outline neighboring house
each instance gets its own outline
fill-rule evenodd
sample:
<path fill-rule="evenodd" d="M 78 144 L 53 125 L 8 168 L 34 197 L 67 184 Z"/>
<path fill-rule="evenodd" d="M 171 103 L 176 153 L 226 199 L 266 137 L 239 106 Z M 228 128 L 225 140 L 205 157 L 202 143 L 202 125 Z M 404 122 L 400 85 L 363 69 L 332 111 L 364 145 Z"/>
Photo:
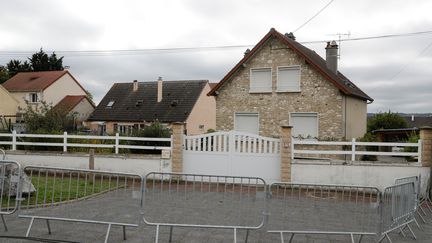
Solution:
<path fill-rule="evenodd" d="M 18 101 L 2 86 L 0 84 L 0 130 L 8 130 L 10 127 L 11 123 L 15 123 L 15 117 L 17 110 L 18 105 Z"/>
<path fill-rule="evenodd" d="M 78 95 L 74 96 L 70 95 L 67 95 L 56 105 L 52 109 L 59 112 L 64 116 L 72 118 L 74 128 L 78 126 L 83 123 L 82 122 L 86 121 L 92 112 L 94 111 L 95 107 L 94 103 L 89 99 L 87 95 Z"/>
<path fill-rule="evenodd" d="M 408 139 L 414 135 L 419 135 L 420 129 L 422 127 L 432 127 L 432 116 L 419 116 L 413 115 L 407 116 L 402 116 L 405 120 L 407 124 L 407 128 L 382 129 L 375 130 L 371 132 L 377 136 L 379 141 L 391 142 L 396 141 L 404 141 Z"/>
<path fill-rule="evenodd" d="M 79 116 L 81 120 L 85 120 L 92 111 L 89 106 L 84 104 L 91 101 L 87 98 L 83 101 L 82 97 L 87 97 L 87 93 L 85 89 L 81 85 L 67 70 L 62 71 L 52 71 L 30 72 L 22 72 L 17 74 L 2 84 L 2 88 L 3 86 L 17 102 L 15 112 L 19 114 L 21 112 L 29 106 L 33 108 L 40 107 L 42 102 L 54 107 L 58 105 L 63 106 L 67 104 L 67 108 L 74 112 L 84 112 L 82 113 L 76 114 L 77 119 Z M 77 104 L 73 108 L 70 107 L 71 103 Z M 63 104 L 58 103 L 63 102 Z"/>
<path fill-rule="evenodd" d="M 217 130 L 236 130 L 255 133 L 265 136 L 279 137 L 281 125 L 293 125 L 293 135 L 305 138 L 336 139 L 348 139 L 362 136 L 366 132 L 367 104 L 373 100 L 341 73 L 337 71 L 338 48 L 335 42 L 327 43 L 326 52 L 327 61 L 321 58 L 318 54 L 295 41 L 295 37 L 291 33 L 283 35 L 272 28 L 252 50 L 247 50 L 243 58 L 208 94 L 216 97 L 216 120 Z"/>
<path fill-rule="evenodd" d="M 215 98 L 205 95 L 211 90 L 208 81 L 204 80 L 178 81 L 163 81 L 160 77 L 157 82 L 139 82 L 135 81 L 131 83 L 115 83 L 96 108 L 92 115 L 88 119 L 87 124 L 92 130 L 96 130 L 100 133 L 112 133 L 117 132 L 130 134 L 132 130 L 141 128 L 156 121 L 160 122 L 167 125 L 174 122 L 184 122 L 186 127 L 187 134 L 192 135 L 205 133 L 209 129 L 215 129 Z"/>

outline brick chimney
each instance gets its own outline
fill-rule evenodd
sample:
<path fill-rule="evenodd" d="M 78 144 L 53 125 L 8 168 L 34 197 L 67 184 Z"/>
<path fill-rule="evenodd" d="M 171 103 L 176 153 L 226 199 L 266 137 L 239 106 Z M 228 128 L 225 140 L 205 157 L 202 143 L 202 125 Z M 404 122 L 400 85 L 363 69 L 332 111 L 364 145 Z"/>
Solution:
<path fill-rule="evenodd" d="M 338 46 L 335 41 L 334 40 L 330 42 L 327 42 L 326 51 L 326 63 L 328 68 L 334 72 L 337 73 L 338 59 Z"/>
<path fill-rule="evenodd" d="M 137 91 L 138 89 L 138 82 L 139 81 L 135 80 L 133 82 L 133 91 Z"/>
<path fill-rule="evenodd" d="M 161 102 L 162 101 L 163 93 L 163 89 L 162 91 L 163 86 L 163 82 L 162 77 L 159 77 L 157 81 L 157 102 Z"/>

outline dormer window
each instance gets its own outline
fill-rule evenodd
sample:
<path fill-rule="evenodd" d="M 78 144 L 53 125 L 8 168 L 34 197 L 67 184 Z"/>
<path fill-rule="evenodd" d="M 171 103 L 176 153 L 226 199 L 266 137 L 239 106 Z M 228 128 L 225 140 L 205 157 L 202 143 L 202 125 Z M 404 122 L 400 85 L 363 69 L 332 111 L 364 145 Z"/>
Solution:
<path fill-rule="evenodd" d="M 135 106 L 137 107 L 142 105 L 143 104 L 143 100 L 137 100 Z"/>
<path fill-rule="evenodd" d="M 115 101 L 111 101 L 113 100 L 109 101 L 106 107 L 107 108 L 112 108 L 113 104 L 114 106 Z"/>

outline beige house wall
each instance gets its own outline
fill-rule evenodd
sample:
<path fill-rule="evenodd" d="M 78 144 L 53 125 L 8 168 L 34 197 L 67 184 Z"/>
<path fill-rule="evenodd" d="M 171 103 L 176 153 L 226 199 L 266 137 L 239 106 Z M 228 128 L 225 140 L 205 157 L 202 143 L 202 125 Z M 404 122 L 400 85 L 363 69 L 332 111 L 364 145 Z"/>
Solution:
<path fill-rule="evenodd" d="M 366 133 L 367 123 L 367 102 L 362 100 L 351 97 L 345 96 L 344 99 L 344 111 L 346 118 L 346 123 L 345 127 L 346 133 L 346 139 L 358 138 L 362 137 Z"/>
<path fill-rule="evenodd" d="M 27 106 L 26 98 L 28 93 L 36 93 L 34 92 L 10 92 L 11 96 L 18 102 L 18 107 L 22 108 L 20 109 L 25 109 Z M 40 94 L 41 94 L 41 92 L 37 92 Z"/>
<path fill-rule="evenodd" d="M 187 135 L 196 135 L 206 133 L 208 129 L 216 129 L 216 101 L 214 96 L 207 96 L 207 94 L 211 89 L 209 84 L 207 83 L 191 112 L 187 120 L 186 121 L 186 125 Z M 202 124 L 203 128 L 199 128 Z"/>
<path fill-rule="evenodd" d="M 4 88 L 0 84 L 0 116 L 5 115 L 15 115 L 17 111 L 18 103 L 18 101 Z M 11 121 L 14 122 L 15 122 L 15 118 L 11 117 Z"/>
<path fill-rule="evenodd" d="M 81 122 L 87 120 L 87 119 L 94 110 L 95 109 L 93 105 L 86 99 L 82 99 L 79 104 L 74 107 L 69 113 L 70 114 L 76 114 L 76 116 L 75 116 L 78 122 Z"/>
<path fill-rule="evenodd" d="M 312 67 L 306 63 L 304 59 L 281 43 L 277 40 L 271 39 L 264 45 L 260 51 L 246 63 L 246 67 L 242 67 L 234 76 L 219 89 L 219 94 L 216 98 L 216 118 L 217 130 L 230 130 L 234 129 L 234 112 L 258 112 L 260 125 L 259 134 L 263 136 L 279 137 L 280 133 L 280 127 L 284 125 L 289 125 L 289 116 L 290 112 L 317 112 L 319 121 L 318 130 L 320 139 L 341 139 L 344 137 L 343 106 L 343 96 L 337 88 Z M 282 93 L 276 92 L 277 70 L 277 66 L 290 66 L 293 65 L 300 65 L 301 71 L 301 92 L 286 92 Z M 249 93 L 250 68 L 272 67 L 272 93 Z"/>
<path fill-rule="evenodd" d="M 64 98 L 65 96 L 70 95 L 86 95 L 86 93 L 75 81 L 69 74 L 65 74 L 59 79 L 43 91 L 43 101 L 47 102 L 47 104 L 54 106 Z"/>

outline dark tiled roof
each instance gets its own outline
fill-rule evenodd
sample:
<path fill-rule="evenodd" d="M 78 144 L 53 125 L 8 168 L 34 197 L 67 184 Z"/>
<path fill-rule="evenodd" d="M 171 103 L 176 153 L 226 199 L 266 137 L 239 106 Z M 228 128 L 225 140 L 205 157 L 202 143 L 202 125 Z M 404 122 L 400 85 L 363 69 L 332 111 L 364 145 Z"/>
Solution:
<path fill-rule="evenodd" d="M 67 96 L 66 96 L 57 104 L 52 108 L 55 110 L 57 110 L 65 114 L 67 114 L 75 107 L 84 99 L 88 99 L 87 96 L 83 95 L 79 95 L 73 96 L 69 95 Z M 89 100 L 88 100 L 90 104 L 91 104 L 94 106 L 93 104 L 94 103 Z"/>
<path fill-rule="evenodd" d="M 8 91 L 39 91 L 45 89 L 57 80 L 67 73 L 67 71 L 42 71 L 40 72 L 22 72 L 18 73 L 14 76 L 2 84 Z"/>
<path fill-rule="evenodd" d="M 432 117 L 418 117 L 414 116 L 414 120 L 412 120 L 412 117 L 404 117 L 408 125 L 408 127 L 413 128 L 420 128 L 425 126 L 429 126 L 432 127 Z"/>
<path fill-rule="evenodd" d="M 214 95 L 216 91 L 240 69 L 244 63 L 254 56 L 268 40 L 272 38 L 276 38 L 286 45 L 306 60 L 306 62 L 312 66 L 319 72 L 328 80 L 332 83 L 342 92 L 347 95 L 359 98 L 364 100 L 368 100 L 373 101 L 373 99 L 366 94 L 361 90 L 346 77 L 342 73 L 338 72 L 337 74 L 328 68 L 324 59 L 320 57 L 317 53 L 302 45 L 296 41 L 280 33 L 272 28 L 268 34 L 247 54 L 244 57 L 208 94 L 209 95 Z"/>
<path fill-rule="evenodd" d="M 161 102 L 157 102 L 157 82 L 138 82 L 138 91 L 133 91 L 133 83 L 118 83 L 114 84 L 102 100 L 88 120 L 91 121 L 153 121 L 157 119 L 161 122 L 182 122 L 186 121 L 194 106 L 208 81 L 204 80 L 193 80 L 191 81 L 163 81 L 163 97 Z M 111 101 L 115 101 L 111 108 L 106 107 Z"/>

